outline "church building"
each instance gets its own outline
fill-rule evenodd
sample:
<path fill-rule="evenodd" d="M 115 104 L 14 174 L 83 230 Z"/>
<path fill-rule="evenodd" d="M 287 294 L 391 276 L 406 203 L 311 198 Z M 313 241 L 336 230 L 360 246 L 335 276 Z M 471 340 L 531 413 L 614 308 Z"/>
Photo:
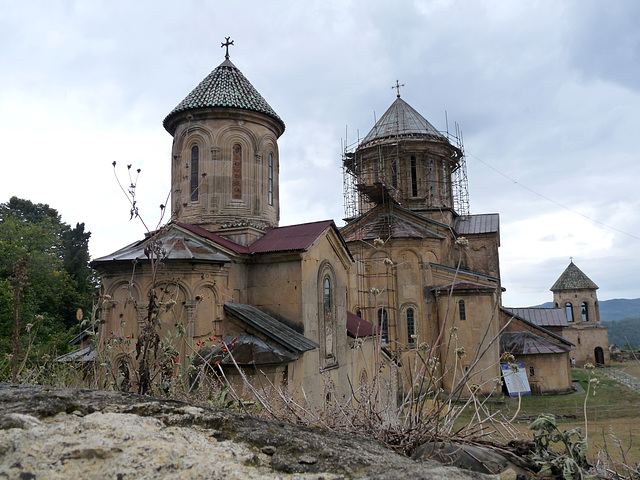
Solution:
<path fill-rule="evenodd" d="M 185 366 L 200 358 L 215 359 L 227 377 L 241 385 L 243 376 L 258 383 L 264 374 L 274 386 L 285 386 L 317 407 L 336 398 L 350 398 L 355 387 L 381 372 L 389 378 L 391 396 L 414 387 L 416 361 L 423 361 L 439 389 L 464 395 L 500 393 L 500 355 L 506 351 L 537 362 L 532 374 L 554 377 L 539 388 L 539 392 L 565 391 L 571 386 L 570 356 L 586 357 L 594 347 L 592 332 L 600 333 L 594 283 L 567 271 L 552 288 L 558 312 L 570 312 L 570 319 L 557 319 L 559 325 L 536 322 L 523 313 L 503 308 L 499 260 L 500 233 L 498 213 L 469 215 L 464 149 L 458 135 L 439 131 L 401 97 L 399 87 L 395 100 L 360 143 L 345 150 L 342 160 L 346 195 L 346 224 L 339 229 L 332 220 L 280 227 L 279 176 L 282 163 L 277 145 L 286 125 L 229 58 L 227 38 L 225 59 L 164 118 L 163 126 L 174 139 L 171 154 L 171 222 L 144 238 L 92 262 L 101 275 L 104 303 L 101 313 L 100 345 L 115 337 L 123 341 L 110 354 L 118 371 L 132 372 L 136 364 L 136 343 L 149 316 L 149 292 L 157 293 L 157 330 L 177 364 Z M 606 331 L 596 342 L 606 355 Z M 234 347 L 231 352 L 220 346 L 221 339 Z"/>

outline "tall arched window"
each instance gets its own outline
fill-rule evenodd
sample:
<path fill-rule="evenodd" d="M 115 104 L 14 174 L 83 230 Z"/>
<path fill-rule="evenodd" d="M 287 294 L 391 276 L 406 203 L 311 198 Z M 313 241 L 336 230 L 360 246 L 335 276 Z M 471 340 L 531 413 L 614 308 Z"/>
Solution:
<path fill-rule="evenodd" d="M 582 302 L 581 307 L 581 312 L 582 320 L 583 322 L 587 322 L 589 320 L 588 315 L 588 306 L 586 302 Z"/>
<path fill-rule="evenodd" d="M 442 182 L 444 195 L 444 199 L 448 204 L 448 178 L 447 165 L 446 160 L 442 160 Z"/>
<path fill-rule="evenodd" d="M 198 145 L 193 145 L 191 149 L 190 176 L 190 197 L 191 201 L 198 201 L 198 194 L 199 172 L 199 149 Z"/>
<path fill-rule="evenodd" d="M 406 322 L 407 326 L 408 344 L 413 345 L 415 342 L 414 334 L 415 336 L 415 323 L 414 312 L 413 308 L 408 308 L 406 311 Z"/>
<path fill-rule="evenodd" d="M 459 319 L 462 321 L 466 320 L 466 308 L 465 301 L 463 300 L 459 300 L 458 305 L 459 315 Z"/>
<path fill-rule="evenodd" d="M 415 156 L 411 156 L 410 170 L 411 176 L 411 196 L 415 197 L 418 195 L 417 176 L 417 163 L 416 158 Z"/>
<path fill-rule="evenodd" d="M 232 150 L 232 199 L 242 199 L 242 148 L 240 144 L 234 144 Z"/>
<path fill-rule="evenodd" d="M 269 205 L 273 205 L 273 177 L 274 179 L 273 170 L 273 154 L 269 152 L 268 163 L 268 203 Z"/>
<path fill-rule="evenodd" d="M 389 343 L 389 333 L 388 314 L 385 308 L 378 309 L 378 327 L 381 331 L 381 342 L 385 345 Z"/>
<path fill-rule="evenodd" d="M 377 159 L 373 164 L 374 179 L 374 183 L 378 183 L 379 181 L 379 167 Z"/>
<path fill-rule="evenodd" d="M 573 312 L 572 305 L 570 302 L 566 302 L 565 306 L 565 310 L 568 323 L 569 322 L 573 322 Z"/>
<path fill-rule="evenodd" d="M 335 291 L 336 293 L 335 273 L 329 262 L 324 261 L 321 265 L 318 271 L 317 283 L 318 295 L 318 332 L 320 347 L 321 368 L 330 368 L 338 364 L 336 347 L 337 343 L 337 325 L 336 312 L 337 314 Z"/>
<path fill-rule="evenodd" d="M 325 316 L 331 309 L 331 286 L 329 277 L 325 277 L 324 282 L 323 288 L 324 290 L 323 297 L 324 299 L 323 304 L 324 302 Z"/>
<path fill-rule="evenodd" d="M 435 169 L 434 162 L 433 158 L 429 158 L 429 165 L 430 173 L 429 171 L 430 185 L 430 195 L 432 198 L 435 194 Z"/>
<path fill-rule="evenodd" d="M 398 187 L 397 163 L 396 160 L 392 160 L 391 165 L 391 179 L 393 189 Z"/>

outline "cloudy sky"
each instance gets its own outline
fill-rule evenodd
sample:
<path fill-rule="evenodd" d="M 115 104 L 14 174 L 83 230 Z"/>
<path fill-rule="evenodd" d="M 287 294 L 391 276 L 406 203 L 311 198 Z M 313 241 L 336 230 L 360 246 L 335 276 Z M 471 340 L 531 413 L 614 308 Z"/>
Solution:
<path fill-rule="evenodd" d="M 142 214 L 150 226 L 159 221 L 159 207 L 169 193 L 171 136 L 162 128 L 162 119 L 225 57 L 220 45 L 227 35 L 235 41 L 230 58 L 286 122 L 287 128 L 280 140 L 282 225 L 333 218 L 341 226 L 343 196 L 340 160 L 342 141 L 362 138 L 395 98 L 395 79 L 403 83 L 402 97 L 441 131 L 457 122 L 465 138 L 471 213 L 501 213 L 501 270 L 507 306 L 527 306 L 551 300 L 549 288 L 568 264 L 570 257 L 599 287 L 599 300 L 639 297 L 640 245 L 640 148 L 640 2 L 633 0 L 498 1 L 464 0 L 386 1 L 371 0 L 271 1 L 119 1 L 0 0 L 0 138 L 3 149 L 0 179 L 0 203 L 14 195 L 56 207 L 66 223 L 84 222 L 92 233 L 91 256 L 102 256 L 141 237 L 144 229 L 137 221 L 129 221 L 129 206 L 116 181 L 111 163 L 117 160 L 119 176 L 127 184 L 126 163 L 142 169 L 137 191 Z"/>

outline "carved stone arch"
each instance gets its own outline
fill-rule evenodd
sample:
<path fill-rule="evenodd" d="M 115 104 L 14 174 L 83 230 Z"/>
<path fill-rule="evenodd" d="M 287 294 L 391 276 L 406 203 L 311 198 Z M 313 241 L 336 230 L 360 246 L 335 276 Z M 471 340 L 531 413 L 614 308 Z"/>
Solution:
<path fill-rule="evenodd" d="M 320 347 L 320 364 L 321 368 L 327 368 L 337 365 L 337 335 L 338 331 L 337 326 L 337 300 L 336 296 L 339 291 L 335 269 L 328 260 L 325 260 L 319 265 L 317 279 L 318 305 L 318 336 Z"/>
<path fill-rule="evenodd" d="M 248 148 L 248 151 L 254 152 L 259 151 L 258 147 L 259 143 L 255 133 L 250 129 L 245 126 L 234 124 L 221 127 L 216 133 L 214 139 L 216 144 L 222 148 L 233 143 L 241 143 L 244 148 Z"/>
<path fill-rule="evenodd" d="M 214 136 L 211 130 L 198 124 L 193 124 L 181 131 L 179 136 L 175 140 L 174 153 L 186 151 L 195 141 L 200 141 L 203 148 L 203 153 L 209 149 L 214 145 Z"/>
<path fill-rule="evenodd" d="M 106 292 L 111 297 L 109 301 L 104 304 L 102 317 L 105 322 L 105 328 L 107 335 L 106 340 L 111 336 L 125 337 L 129 335 L 135 338 L 138 334 L 139 330 L 140 315 L 144 308 L 145 304 L 144 297 L 140 288 L 137 282 L 131 283 L 125 280 L 121 280 L 113 283 Z"/>
<path fill-rule="evenodd" d="M 399 303 L 420 298 L 422 291 L 423 278 L 422 269 L 422 262 L 421 255 L 413 249 L 409 248 L 400 251 L 395 259 L 395 267 L 397 278 Z"/>
<path fill-rule="evenodd" d="M 419 341 L 420 333 L 420 310 L 417 303 L 414 301 L 409 301 L 402 304 L 400 308 L 400 312 L 402 337 L 401 338 L 406 336 L 405 343 L 408 345 L 415 345 Z M 414 334 L 417 338 L 411 338 Z"/>

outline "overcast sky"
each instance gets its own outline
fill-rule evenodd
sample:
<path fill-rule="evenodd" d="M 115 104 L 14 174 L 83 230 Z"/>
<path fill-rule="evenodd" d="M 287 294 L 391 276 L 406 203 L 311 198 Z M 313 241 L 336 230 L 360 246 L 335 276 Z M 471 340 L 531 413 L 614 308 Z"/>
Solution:
<path fill-rule="evenodd" d="M 599 287 L 599 300 L 640 297 L 640 195 L 640 2 L 632 0 L 511 1 L 451 0 L 411 1 L 333 0 L 311 1 L 117 1 L 0 0 L 0 136 L 2 148 L 0 203 L 14 195 L 57 208 L 66 223 L 84 222 L 91 233 L 90 249 L 93 257 L 103 256 L 143 236 L 144 228 L 129 218 L 129 206 L 114 177 L 111 163 L 116 159 L 122 179 L 127 182 L 125 164 L 142 169 L 137 190 L 143 217 L 154 225 L 169 191 L 171 137 L 162 127 L 162 119 L 224 58 L 223 37 L 232 37 L 231 58 L 288 126 L 279 143 L 281 167 L 281 225 L 329 219 L 342 226 L 343 206 L 341 143 L 363 137 L 396 97 L 392 85 L 399 79 L 403 98 L 441 131 L 457 122 L 463 134 L 467 160 L 471 213 L 500 213 L 501 225 L 501 270 L 506 306 L 529 306 L 552 300 L 550 288 L 571 258 Z"/>

